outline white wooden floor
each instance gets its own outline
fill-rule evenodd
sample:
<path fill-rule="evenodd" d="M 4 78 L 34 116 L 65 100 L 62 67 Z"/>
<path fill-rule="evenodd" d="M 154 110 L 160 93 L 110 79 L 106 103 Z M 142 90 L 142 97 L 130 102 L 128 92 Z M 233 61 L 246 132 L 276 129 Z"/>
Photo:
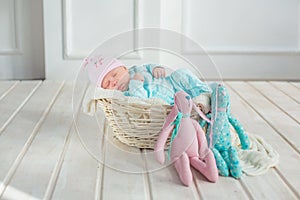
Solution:
<path fill-rule="evenodd" d="M 215 184 L 207 182 L 198 172 L 194 171 L 194 181 L 192 186 L 186 187 L 181 185 L 173 166 L 157 169 L 157 165 L 150 151 L 129 148 L 114 141 L 110 137 L 110 129 L 104 125 L 103 117 L 92 118 L 80 112 L 76 119 L 82 123 L 73 123 L 72 94 L 72 83 L 43 81 L 5 82 L 1 81 L 0 86 L 0 194 L 2 199 L 123 199 L 181 199 L 287 199 L 300 199 L 300 83 L 292 82 L 226 82 L 230 92 L 233 112 L 248 131 L 260 135 L 274 147 L 280 155 L 280 161 L 277 167 L 270 170 L 267 174 L 256 177 L 243 176 L 240 180 L 222 177 Z M 79 102 L 82 95 L 78 94 L 75 98 Z M 95 123 L 95 119 L 99 120 L 100 127 Z M 79 130 L 79 134 L 75 131 L 75 127 Z"/>

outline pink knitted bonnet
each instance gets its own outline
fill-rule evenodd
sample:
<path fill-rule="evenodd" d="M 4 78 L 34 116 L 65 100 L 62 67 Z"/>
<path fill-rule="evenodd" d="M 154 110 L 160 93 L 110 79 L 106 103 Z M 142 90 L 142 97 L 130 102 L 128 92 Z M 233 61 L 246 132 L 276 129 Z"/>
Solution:
<path fill-rule="evenodd" d="M 97 56 L 96 55 L 92 56 L 85 58 L 83 66 L 87 69 L 90 81 L 95 84 L 99 87 L 101 87 L 101 84 L 106 74 L 112 70 L 120 66 L 125 66 L 123 63 L 118 60 L 113 58 L 105 57 L 101 55 Z"/>

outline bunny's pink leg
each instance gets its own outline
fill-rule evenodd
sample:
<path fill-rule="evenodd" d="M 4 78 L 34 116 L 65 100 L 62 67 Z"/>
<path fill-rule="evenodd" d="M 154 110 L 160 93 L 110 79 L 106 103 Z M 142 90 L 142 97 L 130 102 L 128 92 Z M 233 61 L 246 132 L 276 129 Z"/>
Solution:
<path fill-rule="evenodd" d="M 179 175 L 181 181 L 184 185 L 189 186 L 192 181 L 192 173 L 190 167 L 189 159 L 187 154 L 184 152 L 177 160 L 176 158 L 174 163 L 176 170 Z"/>
<path fill-rule="evenodd" d="M 216 166 L 216 162 L 213 154 L 210 150 L 207 155 L 203 158 L 205 160 L 203 161 L 198 157 L 197 156 L 193 157 L 190 158 L 191 165 L 195 168 L 206 177 L 209 181 L 214 182 L 216 182 L 218 178 L 218 170 Z"/>

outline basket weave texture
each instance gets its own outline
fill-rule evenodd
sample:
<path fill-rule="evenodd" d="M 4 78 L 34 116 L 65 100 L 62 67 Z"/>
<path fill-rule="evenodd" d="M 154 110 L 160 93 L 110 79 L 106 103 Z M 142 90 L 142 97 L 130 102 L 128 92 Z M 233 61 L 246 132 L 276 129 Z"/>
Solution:
<path fill-rule="evenodd" d="M 168 105 L 150 104 L 145 104 L 131 103 L 125 102 L 121 100 L 115 99 L 102 98 L 97 100 L 97 106 L 101 108 L 104 112 L 112 131 L 115 138 L 128 145 L 140 148 L 146 148 L 153 149 L 163 125 L 167 115 L 168 115 L 171 110 L 172 106 Z M 198 121 L 200 116 L 193 110 L 191 114 L 192 118 Z M 170 139 L 169 137 L 166 147 L 169 145 Z"/>

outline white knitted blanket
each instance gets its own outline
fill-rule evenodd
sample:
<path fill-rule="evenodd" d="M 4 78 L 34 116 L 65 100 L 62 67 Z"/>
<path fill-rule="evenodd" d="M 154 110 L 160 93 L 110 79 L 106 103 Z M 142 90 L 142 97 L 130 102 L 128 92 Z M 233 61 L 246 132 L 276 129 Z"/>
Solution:
<path fill-rule="evenodd" d="M 238 148 L 238 154 L 241 162 L 242 168 L 244 173 L 251 176 L 255 176 L 263 174 L 267 172 L 271 167 L 275 167 L 278 164 L 279 160 L 279 155 L 271 145 L 266 142 L 263 138 L 257 135 L 248 133 L 249 138 L 251 143 L 251 148 L 248 150 L 242 150 Z"/>

